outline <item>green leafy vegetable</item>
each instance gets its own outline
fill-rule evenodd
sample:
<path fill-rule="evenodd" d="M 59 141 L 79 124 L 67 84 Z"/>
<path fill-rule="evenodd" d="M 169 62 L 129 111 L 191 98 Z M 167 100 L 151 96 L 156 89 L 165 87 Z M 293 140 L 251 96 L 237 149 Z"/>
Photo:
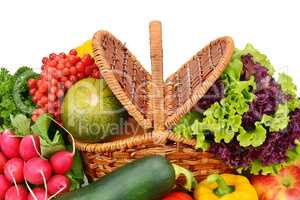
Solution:
<path fill-rule="evenodd" d="M 27 118 L 25 115 L 21 114 L 17 114 L 16 116 L 10 116 L 11 118 L 11 122 L 12 126 L 14 129 L 16 134 L 20 136 L 30 135 L 31 131 L 30 129 L 31 123 L 31 119 Z"/>
<path fill-rule="evenodd" d="M 240 58 L 240 57 L 245 55 L 250 54 L 253 56 L 254 61 L 259 63 L 263 66 L 268 69 L 268 73 L 272 76 L 273 75 L 275 71 L 273 66 L 272 65 L 270 61 L 265 54 L 263 54 L 256 49 L 254 48 L 252 44 L 247 44 L 245 48 L 243 50 L 237 51 L 236 55 L 233 56 L 237 57 Z"/>
<path fill-rule="evenodd" d="M 289 120 L 289 111 L 288 104 L 279 104 L 277 111 L 275 112 L 273 116 L 265 115 L 263 115 L 263 116 L 260 123 L 267 127 L 269 127 L 269 130 L 272 132 L 279 131 L 287 127 Z"/>
<path fill-rule="evenodd" d="M 70 192 L 71 191 L 73 191 L 79 189 L 84 182 L 84 175 L 82 161 L 80 155 L 80 154 L 77 150 L 73 158 L 73 165 L 71 170 L 67 175 L 71 182 Z M 68 145 L 67 148 L 70 152 L 72 149 L 72 145 Z"/>
<path fill-rule="evenodd" d="M 265 175 L 271 174 L 272 175 L 277 175 L 281 168 L 283 168 L 283 164 L 275 164 L 267 166 L 262 165 L 261 161 L 257 160 L 251 163 L 251 164 L 247 169 L 246 171 L 249 171 L 251 174 L 256 175 L 260 174 Z M 236 170 L 239 172 L 237 173 L 242 173 L 242 171 L 245 171 L 245 168 L 240 168 Z"/>
<path fill-rule="evenodd" d="M 32 102 L 31 97 L 29 93 L 27 84 L 28 80 L 33 78 L 36 79 L 39 75 L 36 73 L 32 71 L 33 70 L 27 67 L 22 67 L 18 69 L 14 76 L 16 77 L 16 78 L 13 95 L 14 101 L 18 108 L 21 112 L 30 116 L 35 106 Z"/>
<path fill-rule="evenodd" d="M 35 124 L 31 127 L 33 133 L 34 133 L 40 136 L 41 148 L 41 152 L 42 156 L 48 158 L 53 154 L 58 151 L 60 151 L 65 149 L 65 144 L 61 133 L 57 130 L 54 135 L 53 139 L 50 138 L 48 133 L 52 119 L 52 117 L 47 114 L 42 114 L 38 119 Z"/>
<path fill-rule="evenodd" d="M 236 57 L 235 55 L 239 53 L 239 50 L 235 50 L 234 55 L 232 58 L 232 59 L 228 66 L 222 75 L 222 80 L 224 80 L 228 79 L 228 81 L 233 80 L 235 81 L 240 80 L 240 76 L 243 68 L 243 64 L 240 59 L 240 57 Z"/>
<path fill-rule="evenodd" d="M 294 111 L 296 108 L 300 108 L 300 99 L 296 98 L 292 98 L 292 99 L 288 101 L 288 107 L 290 111 Z"/>
<path fill-rule="evenodd" d="M 200 114 L 196 112 L 190 112 L 186 114 L 174 128 L 173 130 L 175 134 L 179 135 L 183 135 L 186 138 L 192 138 L 192 132 L 191 126 L 194 122 L 194 121 L 202 118 L 201 114 Z"/>
<path fill-rule="evenodd" d="M 192 134 L 196 137 L 197 141 L 196 147 L 206 151 L 209 147 L 209 143 L 205 140 L 205 135 L 208 131 L 213 133 L 215 142 L 219 143 L 223 140 L 228 143 L 237 135 L 242 128 L 242 116 L 249 108 L 249 103 L 254 99 L 254 95 L 252 92 L 256 87 L 255 81 L 253 77 L 246 81 L 240 81 L 243 65 L 240 59 L 242 54 L 246 52 L 236 49 L 230 63 L 227 68 L 223 73 L 221 78 L 225 85 L 225 89 L 226 93 L 224 98 L 219 102 L 215 103 L 203 113 L 203 120 L 195 121 L 191 128 L 189 123 L 182 123 L 174 128 L 175 132 L 187 138 L 191 138 Z M 264 142 L 265 135 L 259 126 L 259 132 L 261 135 L 248 137 L 244 134 L 239 138 L 242 140 L 247 138 L 251 141 L 242 141 L 243 144 L 259 144 Z"/>
<path fill-rule="evenodd" d="M 40 139 L 41 147 L 41 152 L 42 156 L 48 158 L 55 153 L 59 151 L 61 151 L 65 149 L 65 144 L 62 136 L 58 130 L 55 134 L 53 139 L 48 138 L 48 139 L 43 138 L 43 136 L 41 140 Z"/>
<path fill-rule="evenodd" d="M 292 78 L 288 75 L 284 73 L 280 73 L 278 78 L 278 82 L 280 85 L 282 90 L 285 94 L 289 95 L 291 99 L 289 99 L 288 103 L 288 107 L 289 111 L 293 111 L 297 108 L 300 108 L 300 101 L 297 96 L 297 88 L 295 84 L 293 82 Z"/>
<path fill-rule="evenodd" d="M 281 86 L 282 91 L 287 94 L 292 95 L 290 96 L 295 97 L 297 92 L 297 88 L 295 84 L 293 82 L 292 78 L 288 75 L 284 73 L 280 73 L 279 75 L 278 82 Z"/>
<path fill-rule="evenodd" d="M 249 165 L 251 166 L 246 167 L 242 167 L 237 169 L 237 172 L 240 173 L 247 171 L 252 174 L 254 175 L 263 174 L 261 175 L 266 175 L 270 174 L 273 175 L 277 175 L 280 170 L 281 169 L 296 162 L 300 160 L 300 142 L 298 141 L 295 142 L 296 146 L 296 147 L 288 151 L 287 154 L 288 159 L 287 161 L 283 163 L 279 163 L 266 166 L 262 165 L 261 161 L 257 160 L 256 160 Z"/>
<path fill-rule="evenodd" d="M 253 77 L 249 81 L 245 81 L 233 80 L 230 81 L 231 84 L 226 88 L 227 92 L 225 98 L 218 102 L 214 104 L 208 109 L 204 113 L 204 117 L 202 121 L 198 126 L 198 134 L 204 135 L 208 131 L 212 132 L 215 137 L 215 142 L 219 143 L 223 140 L 227 143 L 229 143 L 239 131 L 241 128 L 242 121 L 242 117 L 243 113 L 247 111 L 249 106 L 249 102 L 251 102 L 254 96 L 251 92 L 254 87 L 255 89 L 255 83 Z M 197 147 L 206 146 L 208 144 L 200 144 L 201 139 Z M 227 77 L 233 78 L 232 73 Z M 226 72 L 232 72 L 230 69 Z M 200 137 L 203 138 L 203 136 Z"/>
<path fill-rule="evenodd" d="M 203 150 L 207 150 L 209 148 L 209 144 L 206 140 L 204 132 L 202 130 L 201 124 L 202 125 L 197 119 L 193 124 L 192 123 L 191 130 L 193 135 L 196 135 L 196 148 L 202 149 Z"/>
<path fill-rule="evenodd" d="M 300 141 L 298 140 L 296 140 L 295 143 L 296 147 L 293 149 L 288 151 L 287 156 L 288 154 L 288 164 L 293 164 L 295 162 L 300 160 Z"/>
<path fill-rule="evenodd" d="M 15 75 L 10 74 L 9 71 L 4 68 L 0 68 L 0 129 L 12 128 L 10 119 L 10 115 L 25 114 L 29 117 L 34 107 L 35 107 L 31 100 L 31 96 L 28 93 L 27 83 L 28 79 L 33 78 L 39 75 L 35 73 L 30 68 L 26 67 L 21 67 L 16 73 Z"/>
<path fill-rule="evenodd" d="M 15 81 L 15 77 L 10 74 L 9 71 L 4 68 L 1 68 L 0 71 L 0 125 L 2 129 L 4 129 L 10 127 L 10 115 L 12 114 L 16 114 L 17 109 L 15 104 L 13 100 L 12 93 Z"/>
<path fill-rule="evenodd" d="M 246 147 L 250 146 L 257 147 L 261 145 L 262 145 L 266 138 L 266 131 L 264 127 L 259 123 L 255 123 L 255 129 L 251 131 L 245 131 L 244 128 L 240 127 L 239 132 L 239 136 L 238 134 L 237 139 L 242 147 Z"/>
<path fill-rule="evenodd" d="M 277 157 L 273 158 L 272 163 L 276 163 L 267 166 L 265 157 L 261 157 L 251 154 L 251 149 L 259 147 L 266 148 L 264 145 L 271 141 L 268 139 L 272 136 L 267 134 L 277 134 L 286 129 L 290 120 L 289 114 L 297 108 L 300 108 L 300 101 L 297 97 L 297 89 L 291 78 L 285 74 L 280 74 L 278 81 L 287 100 L 273 108 L 274 110 L 273 114 L 269 115 L 262 113 L 258 119 L 252 118 L 243 118 L 244 114 L 249 110 L 249 105 L 256 97 L 254 93 L 257 82 L 259 89 L 266 73 L 265 67 L 268 71 L 268 77 L 274 73 L 274 69 L 267 57 L 263 54 L 257 51 L 252 45 L 248 44 L 243 51 L 236 49 L 227 68 L 223 73 L 221 77 L 225 87 L 225 93 L 224 98 L 213 104 L 203 112 L 202 118 L 196 120 L 191 124 L 189 120 L 175 127 L 176 133 L 188 138 L 195 138 L 197 142 L 195 147 L 206 151 L 212 145 L 210 150 L 221 157 L 222 160 L 236 167 L 247 165 L 249 167 L 240 167 L 238 171 L 247 171 L 253 174 L 275 174 L 283 167 L 300 158 L 300 144 L 294 149 L 288 151 L 287 155 L 289 159 L 287 162 L 282 163 L 277 162 Z M 243 127 L 241 122 L 246 119 L 253 120 L 253 126 Z M 234 149 L 241 151 L 241 156 L 236 159 Z M 248 81 L 241 81 L 241 75 L 245 69 L 248 74 L 246 78 L 243 75 L 242 80 Z M 252 61 L 248 62 L 245 57 L 241 56 L 246 56 L 251 57 Z M 255 74 L 256 80 L 249 75 Z M 230 143 L 233 147 L 228 146 L 224 143 Z M 240 158 L 244 155 L 246 156 L 245 160 Z M 281 90 L 277 86 L 276 91 Z M 255 109 L 251 106 L 251 111 Z M 249 161 L 253 163 L 248 165 Z M 247 61 L 249 65 L 247 69 Z M 214 142 L 210 141 L 214 138 Z M 278 156 L 281 150 L 279 150 Z"/>

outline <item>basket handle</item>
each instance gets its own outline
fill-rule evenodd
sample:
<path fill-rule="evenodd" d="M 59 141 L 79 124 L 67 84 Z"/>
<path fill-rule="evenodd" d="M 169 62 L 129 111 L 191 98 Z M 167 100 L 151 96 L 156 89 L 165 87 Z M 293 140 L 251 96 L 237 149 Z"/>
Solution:
<path fill-rule="evenodd" d="M 152 75 L 152 86 L 151 93 L 150 97 L 152 106 L 152 111 L 153 123 L 154 131 L 165 131 L 165 120 L 164 97 L 164 92 L 163 69 L 163 59 L 162 36 L 162 26 L 160 21 L 151 21 L 149 26 L 150 40 L 151 61 L 152 69 L 151 67 Z"/>

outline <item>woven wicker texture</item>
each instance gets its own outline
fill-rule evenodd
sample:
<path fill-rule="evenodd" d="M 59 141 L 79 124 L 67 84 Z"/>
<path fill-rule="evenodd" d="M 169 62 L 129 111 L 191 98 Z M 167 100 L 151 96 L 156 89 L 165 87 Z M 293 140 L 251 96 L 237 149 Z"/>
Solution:
<path fill-rule="evenodd" d="M 107 31 L 100 31 L 95 34 L 93 40 L 93 44 L 95 60 L 101 71 L 104 78 L 113 92 L 134 119 L 136 126 L 141 126 L 143 131 L 135 132 L 114 138 L 110 141 L 103 143 L 90 144 L 77 141 L 76 146 L 81 152 L 83 156 L 88 177 L 93 181 L 111 172 L 117 168 L 133 160 L 149 155 L 162 155 L 168 158 L 172 162 L 180 165 L 192 171 L 199 181 L 209 174 L 216 173 L 230 172 L 232 170 L 208 153 L 195 150 L 196 141 L 192 139 L 185 139 L 172 133 L 170 128 L 178 122 L 182 116 L 190 110 L 208 90 L 209 88 L 218 78 L 229 62 L 234 48 L 233 40 L 229 37 L 225 37 L 217 39 L 200 51 L 165 82 L 163 80 L 163 61 L 162 34 L 161 23 L 157 21 L 152 21 L 149 26 L 150 36 L 152 75 L 147 72 L 128 49 L 117 39 Z"/>
<path fill-rule="evenodd" d="M 167 116 L 165 123 L 166 127 L 171 127 L 177 124 L 184 114 L 190 111 L 193 106 L 197 103 L 219 77 L 229 62 L 234 48 L 233 40 L 229 37 L 222 37 L 212 42 L 200 51 L 189 61 L 185 64 L 175 73 L 166 80 L 165 89 L 165 108 Z"/>
<path fill-rule="evenodd" d="M 149 155 L 160 155 L 164 156 L 172 162 L 192 171 L 194 176 L 199 180 L 203 180 L 208 174 L 219 173 L 232 172 L 229 168 L 224 165 L 218 160 L 215 159 L 211 154 L 203 152 L 204 153 L 199 153 L 188 145 L 182 145 L 170 144 L 166 146 L 157 145 L 149 143 L 132 148 L 129 148 L 125 151 L 119 151 L 107 152 L 100 154 L 85 152 L 83 156 L 85 163 L 86 168 L 86 172 L 89 178 L 94 181 L 105 175 L 126 164 L 136 159 L 142 158 Z"/>
<path fill-rule="evenodd" d="M 95 61 L 100 68 L 102 75 L 113 92 L 129 113 L 132 116 L 138 121 L 141 126 L 147 129 L 152 127 L 152 122 L 149 110 L 150 103 L 149 96 L 150 91 L 149 86 L 151 82 L 151 76 L 142 66 L 132 53 L 116 38 L 108 32 L 104 31 L 100 31 L 95 34 L 93 41 Z"/>
<path fill-rule="evenodd" d="M 153 76 L 162 76 L 162 68 L 152 68 L 152 77 L 142 66 L 128 49 L 117 39 L 108 32 L 104 31 L 100 31 L 95 34 L 94 39 L 94 53 L 96 58 L 96 62 L 101 69 L 103 75 L 111 89 L 130 114 L 137 120 L 140 125 L 146 129 L 152 128 L 153 118 L 165 121 L 165 126 L 169 128 L 177 123 L 181 118 L 185 114 L 197 103 L 221 74 L 227 65 L 233 52 L 233 40 L 229 37 L 223 37 L 213 41 L 194 56 L 175 73 L 168 78 L 164 85 L 164 94 L 160 94 L 161 80 L 152 81 Z M 162 46 L 154 47 L 162 43 L 154 44 L 151 43 L 152 48 L 152 67 L 162 66 Z M 151 104 L 157 108 L 151 110 L 150 93 L 150 87 L 156 87 L 152 90 L 157 94 L 152 94 L 156 103 Z M 165 105 L 165 112 L 158 108 Z M 159 36 L 152 37 L 152 41 Z M 159 30 L 157 35 L 161 34 L 161 30 Z M 153 30 L 156 35 L 158 30 Z M 163 112 L 166 116 L 162 116 Z"/>

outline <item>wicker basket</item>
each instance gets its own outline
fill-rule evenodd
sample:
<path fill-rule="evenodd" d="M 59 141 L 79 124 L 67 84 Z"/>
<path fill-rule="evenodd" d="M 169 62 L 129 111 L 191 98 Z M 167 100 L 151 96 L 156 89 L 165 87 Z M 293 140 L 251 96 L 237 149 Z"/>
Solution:
<path fill-rule="evenodd" d="M 185 64 L 174 74 L 164 82 L 163 77 L 163 59 L 161 23 L 157 21 L 153 21 L 149 25 L 152 68 L 152 75 L 149 74 L 126 47 L 126 46 L 107 31 L 99 31 L 94 35 L 93 42 L 94 56 L 104 78 L 115 95 L 130 114 L 143 129 L 139 134 L 126 134 L 126 136 L 117 137 L 108 142 L 95 144 L 76 142 L 76 146 L 82 153 L 85 164 L 87 174 L 90 180 L 95 180 L 111 172 L 117 168 L 133 160 L 141 158 L 148 155 L 163 155 L 172 162 L 191 170 L 197 179 L 201 180 L 209 174 L 227 172 L 232 171 L 219 160 L 215 158 L 212 154 L 195 150 L 196 141 L 182 138 L 177 136 L 171 132 L 171 128 L 177 123 L 183 115 L 190 111 L 193 107 L 219 77 L 229 62 L 233 52 L 234 46 L 232 39 L 229 37 L 222 37 L 212 42 L 200 51 L 189 61 Z"/>

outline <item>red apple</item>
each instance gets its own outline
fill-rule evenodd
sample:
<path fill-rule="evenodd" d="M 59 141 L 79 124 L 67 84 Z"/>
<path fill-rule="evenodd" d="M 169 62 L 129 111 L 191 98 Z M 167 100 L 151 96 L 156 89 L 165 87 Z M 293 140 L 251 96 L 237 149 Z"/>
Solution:
<path fill-rule="evenodd" d="M 288 167 L 281 170 L 277 176 L 270 176 L 272 175 L 265 176 L 261 175 L 255 176 L 252 177 L 251 182 L 255 188 L 258 194 L 260 200 L 300 200 L 300 168 L 292 165 Z"/>

